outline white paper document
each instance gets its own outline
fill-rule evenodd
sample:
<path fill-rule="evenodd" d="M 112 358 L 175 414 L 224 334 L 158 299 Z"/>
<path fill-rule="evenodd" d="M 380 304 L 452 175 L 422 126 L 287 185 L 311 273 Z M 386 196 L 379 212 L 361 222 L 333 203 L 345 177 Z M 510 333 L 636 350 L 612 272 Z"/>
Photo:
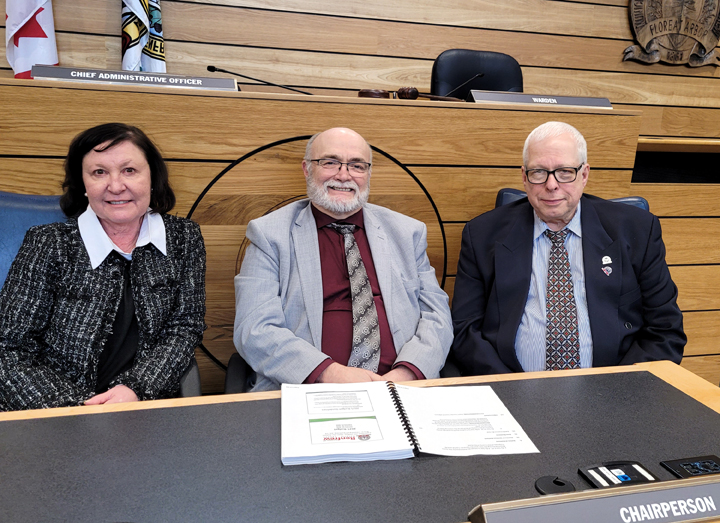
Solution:
<path fill-rule="evenodd" d="M 341 461 L 357 461 L 410 458 L 417 452 L 449 456 L 532 453 L 538 450 L 490 386 L 475 386 L 422 388 L 397 385 L 387 382 L 369 382 L 356 384 L 342 384 L 282 385 L 281 407 L 282 411 L 281 458 L 284 465 Z"/>
<path fill-rule="evenodd" d="M 281 449 L 282 463 L 286 465 L 302 463 L 320 463 L 336 461 L 358 461 L 408 458 L 413 456 L 413 448 L 404 429 L 388 390 L 386 381 L 354 384 L 344 384 L 282 385 L 282 420 Z"/>
<path fill-rule="evenodd" d="M 535 453 L 539 451 L 490 386 L 470 386 L 421 388 L 396 385 L 403 406 L 417 438 L 419 450 L 424 453 L 452 456 Z"/>

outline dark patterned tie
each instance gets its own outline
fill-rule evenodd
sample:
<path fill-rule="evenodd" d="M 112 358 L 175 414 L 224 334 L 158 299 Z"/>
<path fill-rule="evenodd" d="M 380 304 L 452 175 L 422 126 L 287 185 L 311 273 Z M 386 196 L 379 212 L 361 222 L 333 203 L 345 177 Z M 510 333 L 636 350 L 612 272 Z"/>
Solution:
<path fill-rule="evenodd" d="M 380 337 L 377 313 L 369 280 L 359 249 L 354 236 L 355 225 L 334 223 L 327 226 L 343 234 L 344 240 L 344 245 L 351 289 L 353 322 L 353 334 L 352 351 L 348 362 L 348 366 L 363 368 L 377 373 L 380 360 Z"/>
<path fill-rule="evenodd" d="M 545 233 L 552 243 L 548 265 L 546 307 L 546 370 L 554 370 L 576 368 L 580 367 L 579 348 L 579 336 L 577 314 L 573 285 L 568 254 L 564 244 L 565 239 L 569 231 L 565 229 L 557 232 L 546 230 Z"/>

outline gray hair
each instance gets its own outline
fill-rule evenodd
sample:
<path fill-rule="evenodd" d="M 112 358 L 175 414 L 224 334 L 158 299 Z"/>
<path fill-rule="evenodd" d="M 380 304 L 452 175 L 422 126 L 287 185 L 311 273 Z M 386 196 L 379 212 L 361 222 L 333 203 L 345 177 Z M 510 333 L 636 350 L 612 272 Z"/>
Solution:
<path fill-rule="evenodd" d="M 525 142 L 523 150 L 523 164 L 527 167 L 528 155 L 528 149 L 531 143 L 552 137 L 556 137 L 565 134 L 569 134 L 575 139 L 577 150 L 577 154 L 578 158 L 583 165 L 587 162 L 587 144 L 582 134 L 574 127 L 564 122 L 551 121 L 540 125 L 529 134 Z"/>

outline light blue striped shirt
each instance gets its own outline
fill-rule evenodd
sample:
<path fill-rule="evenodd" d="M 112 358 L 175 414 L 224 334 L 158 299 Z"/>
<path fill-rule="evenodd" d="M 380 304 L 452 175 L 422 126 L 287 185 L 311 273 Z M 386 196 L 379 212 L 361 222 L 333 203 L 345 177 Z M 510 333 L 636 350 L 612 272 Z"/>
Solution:
<path fill-rule="evenodd" d="M 544 233 L 548 227 L 533 210 L 534 218 L 532 268 L 530 287 L 523 315 L 515 338 L 515 349 L 519 361 L 524 371 L 538 371 L 546 369 L 546 283 L 551 242 Z M 565 240 L 565 246 L 568 252 L 577 311 L 580 345 L 580 366 L 584 368 L 592 366 L 592 340 L 587 305 L 584 273 L 580 203 L 578 203 L 577 211 L 566 228 L 570 231 Z"/>

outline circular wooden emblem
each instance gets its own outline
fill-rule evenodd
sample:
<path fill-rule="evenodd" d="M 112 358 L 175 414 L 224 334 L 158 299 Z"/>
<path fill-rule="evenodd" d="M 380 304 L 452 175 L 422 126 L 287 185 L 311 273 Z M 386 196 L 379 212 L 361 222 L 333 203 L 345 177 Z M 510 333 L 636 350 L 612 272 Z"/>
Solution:
<path fill-rule="evenodd" d="M 715 0 L 631 0 L 628 7 L 631 22 L 638 44 L 625 48 L 623 60 L 634 60 L 650 63 L 661 61 L 673 64 L 687 64 L 694 67 L 706 65 L 720 65 L 719 57 L 715 50 L 720 36 L 720 22 L 719 18 L 720 4 Z"/>

